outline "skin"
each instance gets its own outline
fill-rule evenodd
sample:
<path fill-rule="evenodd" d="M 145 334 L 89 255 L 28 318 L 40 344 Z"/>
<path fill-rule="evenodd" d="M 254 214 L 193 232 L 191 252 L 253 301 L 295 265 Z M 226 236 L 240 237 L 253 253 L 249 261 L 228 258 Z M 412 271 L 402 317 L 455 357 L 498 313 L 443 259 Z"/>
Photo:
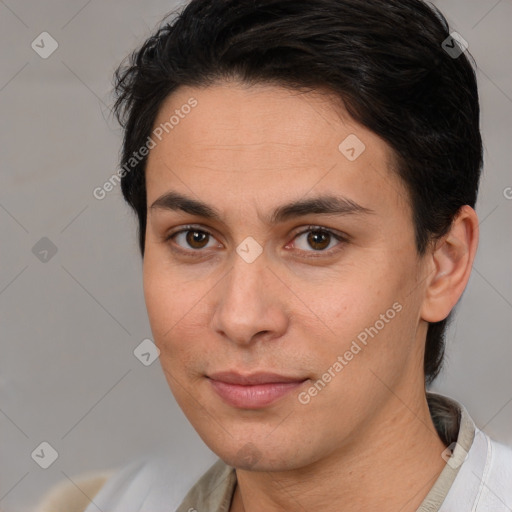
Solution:
<path fill-rule="evenodd" d="M 238 482 L 230 510 L 236 512 L 298 510 L 351 511 L 416 511 L 446 463 L 441 456 L 445 447 L 435 431 L 426 403 L 423 367 L 424 344 L 428 323 L 444 319 L 458 300 L 467 283 L 478 240 L 477 216 L 471 208 L 463 207 L 450 232 L 420 257 L 416 250 L 408 192 L 393 171 L 393 151 L 383 140 L 353 120 L 338 100 L 326 93 L 301 93 L 270 85 L 247 86 L 236 82 L 220 82 L 205 88 L 181 87 L 163 105 L 154 126 L 164 122 L 193 96 L 199 104 L 150 151 L 146 172 L 148 219 L 143 270 L 144 292 L 150 323 L 167 381 L 180 407 L 209 448 L 237 471 Z M 206 375 L 230 369 L 243 374 L 265 371 L 309 380 L 273 404 L 254 411 L 226 404 L 213 389 Z M 341 215 L 311 213 L 272 225 L 266 221 L 281 204 L 326 194 L 346 197 L 372 212 Z M 350 347 L 357 335 L 374 324 L 397 302 L 403 307 L 307 405 L 299 401 L 298 394 L 308 390 Z M 151 205 L 170 190 L 208 204 L 219 211 L 220 221 Z M 364 152 L 352 162 L 337 147 L 351 133 L 366 145 Z M 264 251 L 250 264 L 235 249 L 250 235 Z M 347 236 L 342 243 L 329 234 L 323 245 L 310 238 L 319 228 Z M 207 234 L 195 241 L 190 232 L 165 239 L 188 225 Z"/>

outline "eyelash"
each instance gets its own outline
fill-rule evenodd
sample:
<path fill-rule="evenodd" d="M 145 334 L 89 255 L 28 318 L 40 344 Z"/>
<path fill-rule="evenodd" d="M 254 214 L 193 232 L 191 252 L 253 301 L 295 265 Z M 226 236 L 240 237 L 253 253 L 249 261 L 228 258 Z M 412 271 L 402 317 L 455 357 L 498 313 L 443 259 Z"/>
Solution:
<path fill-rule="evenodd" d="M 349 240 L 348 236 L 342 235 L 324 227 L 313 225 L 309 225 L 306 229 L 299 232 L 294 235 L 293 240 L 305 234 L 312 232 L 318 232 L 329 235 L 341 243 L 334 247 L 328 250 L 310 251 L 299 250 L 299 252 L 306 253 L 313 253 L 317 255 L 309 255 L 304 257 L 309 258 L 318 258 L 326 255 L 330 255 L 342 249 L 338 246 L 348 242 Z M 192 225 L 188 225 L 177 231 L 171 233 L 165 237 L 164 242 L 169 242 L 174 239 L 177 235 L 191 231 L 196 231 L 207 235 L 214 238 L 214 236 L 208 231 L 197 226 Z M 172 250 L 193 257 L 203 257 L 204 249 L 184 249 L 180 246 L 176 245 Z"/>

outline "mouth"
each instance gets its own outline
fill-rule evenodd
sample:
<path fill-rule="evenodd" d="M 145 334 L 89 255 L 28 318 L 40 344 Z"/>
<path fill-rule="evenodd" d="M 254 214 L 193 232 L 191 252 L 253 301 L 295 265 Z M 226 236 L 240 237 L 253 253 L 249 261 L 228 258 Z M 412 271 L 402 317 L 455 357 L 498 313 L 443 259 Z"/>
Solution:
<path fill-rule="evenodd" d="M 285 376 L 272 373 L 255 373 L 247 375 L 242 375 L 236 372 L 221 372 L 212 374 L 207 377 L 213 389 L 220 397 L 224 402 L 234 407 L 244 409 L 259 409 L 270 405 L 292 392 L 302 385 L 309 378 Z"/>

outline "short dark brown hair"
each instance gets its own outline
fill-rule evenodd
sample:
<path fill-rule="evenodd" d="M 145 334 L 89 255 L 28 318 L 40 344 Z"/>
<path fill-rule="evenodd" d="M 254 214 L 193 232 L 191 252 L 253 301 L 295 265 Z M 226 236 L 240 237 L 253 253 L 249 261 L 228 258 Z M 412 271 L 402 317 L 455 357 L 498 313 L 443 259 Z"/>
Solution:
<path fill-rule="evenodd" d="M 479 127 L 479 103 L 475 72 L 465 52 L 449 53 L 446 46 L 459 49 L 457 41 L 451 38 L 447 21 L 438 10 L 419 0 L 194 0 L 165 20 L 162 25 L 115 73 L 116 114 L 124 129 L 121 165 L 125 165 L 147 140 L 163 101 L 180 86 L 207 86 L 224 79 L 235 79 L 247 84 L 268 83 L 299 90 L 327 89 L 341 98 L 351 116 L 389 144 L 396 158 L 398 174 L 409 191 L 418 253 L 423 255 L 428 244 L 447 233 L 453 220 L 463 205 L 475 206 L 482 163 L 482 142 Z M 138 215 L 140 251 L 143 257 L 147 214 L 145 178 L 146 158 L 142 158 L 121 180 L 123 196 Z M 438 374 L 443 362 L 446 328 L 449 318 L 428 325 L 424 365 L 426 383 L 430 384 Z"/>

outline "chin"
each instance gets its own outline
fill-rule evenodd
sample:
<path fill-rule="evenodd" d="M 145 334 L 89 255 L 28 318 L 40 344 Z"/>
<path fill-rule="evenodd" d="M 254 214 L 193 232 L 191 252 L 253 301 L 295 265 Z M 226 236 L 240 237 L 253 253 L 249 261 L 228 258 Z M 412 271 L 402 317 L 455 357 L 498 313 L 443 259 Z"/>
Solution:
<path fill-rule="evenodd" d="M 294 453 L 296 453 L 296 449 L 287 449 L 281 446 L 280 450 L 268 445 L 258 446 L 252 442 L 247 442 L 235 451 L 223 449 L 219 450 L 212 450 L 228 465 L 237 469 L 241 470 L 263 472 L 278 472 L 296 469 L 308 464 L 308 462 L 295 460 Z"/>

